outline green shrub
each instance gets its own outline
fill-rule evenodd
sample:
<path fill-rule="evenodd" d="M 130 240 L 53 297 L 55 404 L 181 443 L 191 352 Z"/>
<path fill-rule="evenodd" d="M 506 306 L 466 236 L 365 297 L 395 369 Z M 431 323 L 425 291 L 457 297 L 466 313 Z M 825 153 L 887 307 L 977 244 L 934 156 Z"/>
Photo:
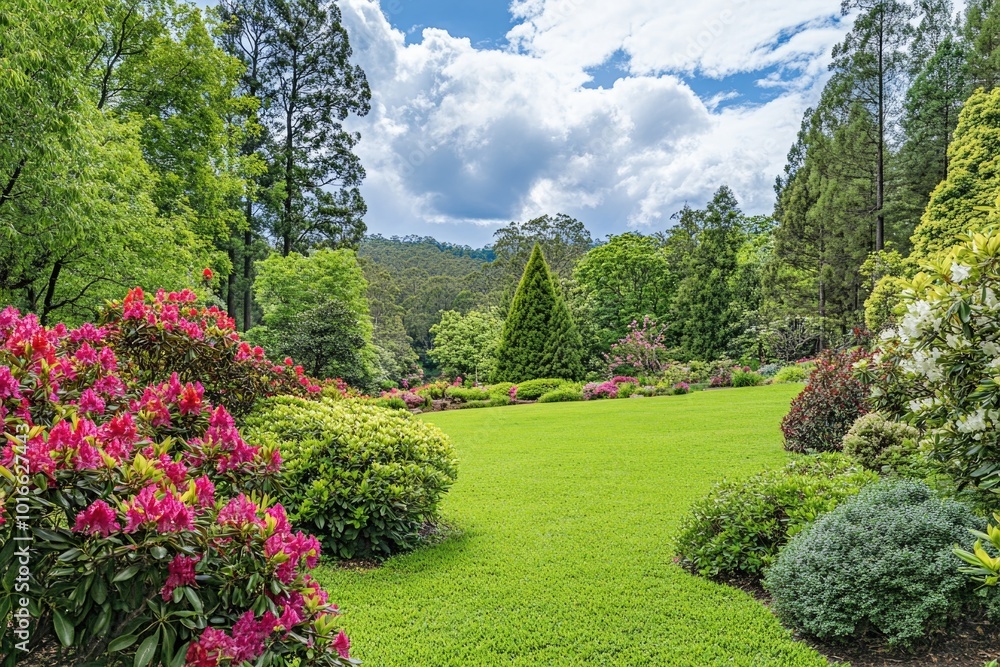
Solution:
<path fill-rule="evenodd" d="M 568 383 L 566 380 L 558 379 L 536 379 L 517 384 L 517 400 L 531 401 L 536 400 L 542 395 L 559 388 Z"/>
<path fill-rule="evenodd" d="M 773 377 L 773 382 L 777 384 L 800 382 L 805 382 L 807 379 L 811 370 L 807 365 L 793 365 L 781 368 Z"/>
<path fill-rule="evenodd" d="M 905 441 L 919 438 L 919 431 L 908 424 L 891 421 L 880 413 L 869 413 L 858 418 L 843 439 L 843 452 L 858 461 L 868 469 L 881 471 L 886 462 L 884 458 L 888 450 L 893 449 L 894 454 L 900 453 Z"/>
<path fill-rule="evenodd" d="M 395 396 L 389 396 L 373 400 L 375 405 L 381 407 L 390 409 L 405 410 L 409 409 L 405 401 L 401 397 Z"/>
<path fill-rule="evenodd" d="M 247 420 L 249 443 L 278 445 L 285 460 L 283 478 L 285 492 L 282 501 L 293 521 L 319 536 L 327 554 L 343 557 L 381 557 L 416 545 L 419 528 L 436 517 L 438 502 L 456 478 L 456 462 L 451 444 L 441 431 L 407 413 L 352 401 L 311 401 L 289 397 L 278 397 L 264 402 Z"/>
<path fill-rule="evenodd" d="M 839 454 L 824 454 L 819 456 L 798 458 L 781 469 L 764 471 L 746 480 L 725 480 L 714 487 L 708 495 L 696 503 L 682 523 L 677 543 L 678 560 L 681 565 L 704 576 L 721 577 L 740 575 L 758 576 L 773 561 L 784 544 L 819 515 L 831 510 L 846 498 L 858 492 L 863 486 L 876 480 L 877 476 Z"/>
<path fill-rule="evenodd" d="M 764 383 L 765 379 L 763 376 L 756 372 L 751 371 L 747 372 L 741 370 L 733 372 L 731 383 L 733 387 L 745 387 L 758 386 Z"/>
<path fill-rule="evenodd" d="M 431 400 L 439 400 L 444 398 L 446 390 L 452 386 L 448 382 L 440 381 L 428 384 L 415 390 L 414 393 L 419 396 Z"/>
<path fill-rule="evenodd" d="M 944 629 L 973 598 L 971 582 L 957 568 L 952 545 L 970 543 L 969 529 L 981 528 L 983 524 L 962 502 L 938 499 L 926 484 L 910 480 L 887 480 L 862 491 L 790 541 L 766 575 L 765 585 L 772 595 L 774 610 L 785 623 L 807 634 L 827 641 L 846 641 L 872 634 L 883 637 L 890 646 L 906 646 L 935 630 Z"/>
<path fill-rule="evenodd" d="M 618 398 L 628 398 L 637 393 L 638 386 L 634 384 L 629 382 L 618 385 Z"/>
<path fill-rule="evenodd" d="M 489 401 L 490 407 L 499 407 L 511 405 L 515 402 L 507 395 L 503 395 L 501 396 L 492 396 Z"/>
<path fill-rule="evenodd" d="M 468 388 L 452 386 L 447 388 L 445 392 L 446 397 L 451 398 L 460 402 L 483 401 L 487 401 L 491 398 L 491 394 L 487 390 L 478 388 Z"/>
<path fill-rule="evenodd" d="M 576 401 L 583 401 L 582 385 L 574 383 L 572 384 L 567 384 L 557 389 L 547 392 L 537 399 L 539 403 L 569 402 Z"/>
<path fill-rule="evenodd" d="M 489 386 L 487 390 L 491 398 L 498 398 L 502 397 L 510 399 L 510 389 L 516 385 L 511 382 L 501 382 Z"/>

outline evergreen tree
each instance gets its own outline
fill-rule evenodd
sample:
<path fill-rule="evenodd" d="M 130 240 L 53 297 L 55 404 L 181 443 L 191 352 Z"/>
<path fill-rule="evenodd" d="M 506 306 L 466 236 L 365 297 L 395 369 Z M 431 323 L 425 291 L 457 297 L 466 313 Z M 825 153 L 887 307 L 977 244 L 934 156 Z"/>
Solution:
<path fill-rule="evenodd" d="M 699 222 L 695 245 L 686 258 L 682 278 L 676 292 L 672 335 L 688 356 L 706 360 L 716 359 L 726 352 L 731 338 L 736 335 L 735 326 L 740 320 L 731 310 L 735 298 L 729 278 L 736 272 L 738 253 L 746 238 L 744 226 L 745 220 L 732 191 L 726 186 L 721 186 L 704 211 L 696 212 Z"/>
<path fill-rule="evenodd" d="M 1000 89 L 995 88 L 988 92 L 979 91 L 969 98 L 962 110 L 949 152 L 950 162 L 948 177 L 935 188 L 920 224 L 913 235 L 914 259 L 920 259 L 949 248 L 955 243 L 955 236 L 971 229 L 979 229 L 988 221 L 987 214 L 977 208 L 994 206 L 1000 193 L 1000 165 L 997 158 L 1000 153 Z"/>
<path fill-rule="evenodd" d="M 853 28 L 842 43 L 834 47 L 832 68 L 834 74 L 825 91 L 834 103 L 846 109 L 861 105 L 874 119 L 874 131 L 867 139 L 873 144 L 875 179 L 874 177 L 875 250 L 882 250 L 885 240 L 885 190 L 888 141 L 898 114 L 897 93 L 906 69 L 905 49 L 912 33 L 910 21 L 913 16 L 913 9 L 909 4 L 895 0 L 842 0 L 842 11 L 845 15 L 859 9 Z"/>
<path fill-rule="evenodd" d="M 546 262 L 540 246 L 536 243 L 526 266 L 504 325 L 498 352 L 494 381 L 518 382 L 541 378 L 560 378 L 575 380 L 583 376 L 582 339 Z"/>
<path fill-rule="evenodd" d="M 981 87 L 990 90 L 1000 84 L 1000 3 L 995 0 L 970 0 L 967 5 L 963 30 L 963 35 L 969 54 L 968 66 L 973 88 Z"/>

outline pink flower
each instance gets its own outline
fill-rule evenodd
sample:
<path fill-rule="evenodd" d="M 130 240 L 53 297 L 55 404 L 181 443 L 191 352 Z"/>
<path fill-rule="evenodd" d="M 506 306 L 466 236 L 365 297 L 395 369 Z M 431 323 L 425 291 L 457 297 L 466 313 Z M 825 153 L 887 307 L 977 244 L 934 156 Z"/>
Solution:
<path fill-rule="evenodd" d="M 124 531 L 128 533 L 134 533 L 143 525 L 155 523 L 158 532 L 171 533 L 194 529 L 194 515 L 192 510 L 170 491 L 164 492 L 163 498 L 157 498 L 156 487 L 151 485 L 144 488 L 128 505 L 126 511 L 126 525 Z"/>
<path fill-rule="evenodd" d="M 5 366 L 0 366 L 0 401 L 8 398 L 21 399 L 20 388 L 20 384 L 13 376 L 9 367 Z"/>
<path fill-rule="evenodd" d="M 350 655 L 349 653 L 350 649 L 350 641 L 346 634 L 341 630 L 333 643 L 333 646 L 340 656 L 342 658 L 349 659 Z"/>
<path fill-rule="evenodd" d="M 96 351 L 91 347 L 89 343 L 85 342 L 83 344 L 75 354 L 74 358 L 82 364 L 86 366 L 90 366 L 98 363 L 98 356 Z"/>
<path fill-rule="evenodd" d="M 213 506 L 215 502 L 214 493 L 215 495 L 215 486 L 207 476 L 203 476 L 195 481 L 198 506 L 205 507 Z"/>
<path fill-rule="evenodd" d="M 182 586 L 189 586 L 195 583 L 195 566 L 201 560 L 200 556 L 189 557 L 178 554 L 171 562 L 168 566 L 168 577 L 164 586 L 161 590 L 161 596 L 164 601 L 170 600 L 176 588 Z"/>
<path fill-rule="evenodd" d="M 75 532 L 85 533 L 107 537 L 113 533 L 117 533 L 121 529 L 117 519 L 117 514 L 104 500 L 97 500 L 77 515 L 73 530 Z"/>
<path fill-rule="evenodd" d="M 230 501 L 220 512 L 218 516 L 218 523 L 225 525 L 229 524 L 241 527 L 254 523 L 261 524 L 262 522 L 258 519 L 257 514 L 258 509 L 255 503 L 248 499 L 244 494 L 240 494 L 238 497 Z"/>
<path fill-rule="evenodd" d="M 89 388 L 82 393 L 78 402 L 79 411 L 84 414 L 103 415 L 106 407 L 105 403 L 93 390 Z"/>

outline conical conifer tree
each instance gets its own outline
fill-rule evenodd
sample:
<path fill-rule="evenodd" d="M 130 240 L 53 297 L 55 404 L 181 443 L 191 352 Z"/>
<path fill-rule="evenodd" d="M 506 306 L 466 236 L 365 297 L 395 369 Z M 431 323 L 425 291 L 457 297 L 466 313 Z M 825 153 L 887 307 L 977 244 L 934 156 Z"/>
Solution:
<path fill-rule="evenodd" d="M 536 244 L 523 274 L 504 325 L 500 344 L 497 352 L 496 381 L 520 382 L 541 378 L 580 379 L 583 374 L 583 349 L 582 338 L 556 285 L 539 245 Z"/>

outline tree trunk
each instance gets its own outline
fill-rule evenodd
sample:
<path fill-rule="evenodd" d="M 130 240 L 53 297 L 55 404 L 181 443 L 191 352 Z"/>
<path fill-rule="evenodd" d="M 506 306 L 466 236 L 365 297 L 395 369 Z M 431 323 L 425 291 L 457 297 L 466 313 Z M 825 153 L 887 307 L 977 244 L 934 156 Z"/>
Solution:
<path fill-rule="evenodd" d="M 885 91 L 884 52 L 884 38 L 885 16 L 884 9 L 879 22 L 878 39 L 878 128 L 876 202 L 877 212 L 875 250 L 880 251 L 884 249 L 885 234 L 884 229 L 884 156 L 885 134 L 885 104 L 884 97 Z"/>
<path fill-rule="evenodd" d="M 227 280 L 227 315 L 235 320 L 237 316 L 236 309 L 236 249 L 234 240 L 231 241 L 228 253 L 231 264 L 231 268 Z"/>

